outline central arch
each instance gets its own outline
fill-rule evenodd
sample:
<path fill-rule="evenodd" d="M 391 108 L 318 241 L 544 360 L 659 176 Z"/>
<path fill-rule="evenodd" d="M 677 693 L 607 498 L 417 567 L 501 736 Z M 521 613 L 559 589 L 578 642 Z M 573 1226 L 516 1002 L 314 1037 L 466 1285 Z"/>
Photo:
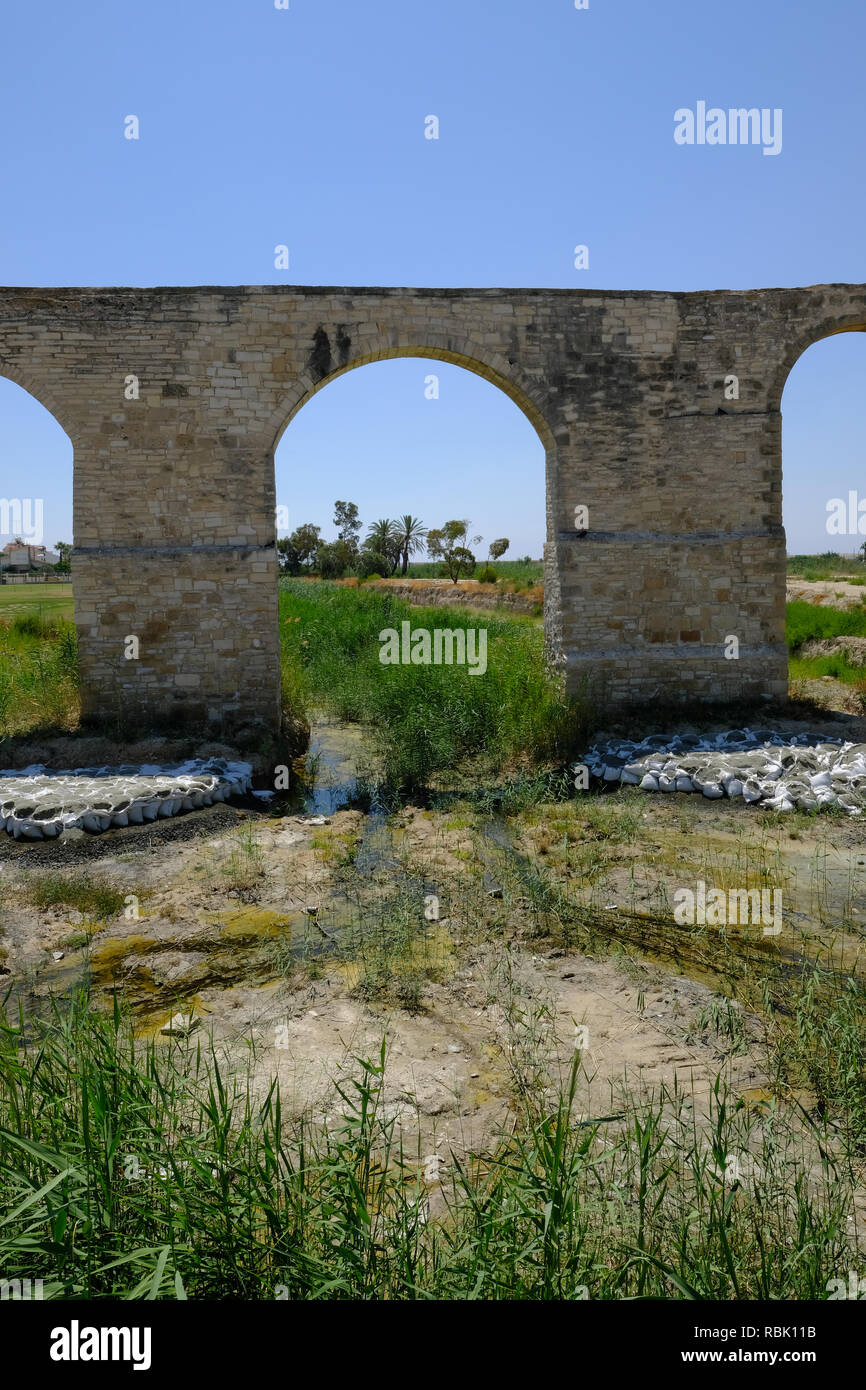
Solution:
<path fill-rule="evenodd" d="M 486 361 L 473 351 L 427 344 L 408 343 L 403 345 L 384 347 L 355 356 L 318 376 L 311 372 L 298 378 L 275 411 L 271 421 L 275 430 L 272 448 L 275 452 L 283 434 L 304 404 L 331 382 L 357 368 L 379 361 L 413 357 L 442 361 L 465 369 L 490 382 L 504 392 L 528 418 L 541 439 L 548 461 L 548 481 L 550 476 L 549 466 L 556 448 L 553 430 L 546 417 L 543 405 L 537 401 L 528 385 L 520 381 L 514 365 L 494 356 Z"/>
<path fill-rule="evenodd" d="M 276 451 L 286 430 L 305 404 L 330 383 L 354 370 L 380 361 L 418 358 L 444 362 L 464 369 L 494 385 L 514 402 L 533 427 L 544 449 L 545 461 L 544 630 L 548 651 L 554 664 L 562 664 L 561 641 L 561 610 L 555 540 L 559 510 L 559 482 L 558 451 L 548 404 L 521 374 L 515 364 L 496 354 L 482 354 L 473 343 L 465 342 L 456 346 L 452 338 L 445 345 L 426 338 L 424 342 L 380 343 L 335 365 L 330 360 L 330 343 L 325 347 L 321 338 L 318 357 L 315 341 L 309 360 L 309 371 L 298 378 L 284 396 L 271 421 L 274 431 L 268 480 L 276 510 Z"/>

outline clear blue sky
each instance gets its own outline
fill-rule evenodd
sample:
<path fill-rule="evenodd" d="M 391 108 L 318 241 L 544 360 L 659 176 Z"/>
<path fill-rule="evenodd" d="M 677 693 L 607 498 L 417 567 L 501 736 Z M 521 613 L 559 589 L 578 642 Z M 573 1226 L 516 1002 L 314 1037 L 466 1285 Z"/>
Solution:
<path fill-rule="evenodd" d="M 146 5 L 45 0 L 5 9 L 0 22 L 4 75 L 0 90 L 0 282 L 10 285 L 124 285 L 246 283 L 455 286 L 561 286 L 684 290 L 866 281 L 863 172 L 865 12 L 849 0 L 731 0 L 725 6 L 645 0 L 590 0 L 589 11 L 575 11 L 572 0 L 292 0 L 288 12 L 265 0 L 149 0 Z M 456 513 L 469 515 L 486 537 L 510 535 L 513 554 L 539 554 L 543 537 L 543 458 L 535 434 L 512 404 L 487 384 L 456 369 L 406 360 L 364 368 L 330 385 L 305 407 L 284 436 L 278 456 L 278 495 L 296 521 L 315 519 L 329 531 L 333 498 L 351 496 L 367 519 L 411 509 L 433 525 Z M 812 347 L 793 371 L 785 397 L 785 516 L 792 550 L 829 548 L 823 521 L 826 496 L 862 487 L 862 408 L 866 345 L 859 334 Z M 29 493 L 45 496 L 48 543 L 71 534 L 71 459 L 65 436 L 24 394 L 3 380 L 0 384 L 0 496 L 18 496 L 23 465 Z M 674 110 L 707 104 L 783 108 L 783 150 L 776 158 L 750 147 L 679 147 L 673 140 Z M 590 247 L 590 269 L 574 270 L 572 251 L 577 242 Z M 441 375 L 440 400 L 424 400 L 426 371 Z M 273 269 L 277 243 L 291 247 L 289 272 Z M 141 139 L 123 139 L 123 120 L 139 116 Z M 424 117 L 440 119 L 440 140 L 424 140 Z"/>

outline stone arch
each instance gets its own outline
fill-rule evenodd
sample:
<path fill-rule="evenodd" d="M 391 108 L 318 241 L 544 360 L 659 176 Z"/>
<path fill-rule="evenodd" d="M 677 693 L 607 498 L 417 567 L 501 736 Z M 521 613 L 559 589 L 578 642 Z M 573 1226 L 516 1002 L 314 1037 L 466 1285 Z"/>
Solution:
<path fill-rule="evenodd" d="M 770 414 L 780 414 L 783 394 L 790 372 L 799 359 L 810 347 L 830 337 L 850 332 L 866 332 L 866 314 L 862 312 L 844 316 L 832 315 L 817 321 L 808 328 L 797 334 L 796 338 L 786 347 L 770 385 L 768 396 L 768 410 Z"/>
<path fill-rule="evenodd" d="M 781 483 L 782 497 L 786 490 L 784 433 L 782 427 L 782 403 L 793 369 L 810 350 L 831 338 L 853 333 L 866 333 L 866 314 L 860 313 L 837 316 L 829 316 L 820 320 L 809 330 L 798 335 L 798 339 L 787 348 L 772 386 L 768 402 L 768 428 L 772 433 L 777 473 Z M 790 538 L 782 513 L 780 519 L 785 540 L 785 552 L 789 552 Z M 787 563 L 783 576 L 787 580 Z"/>
<path fill-rule="evenodd" d="M 270 424 L 274 431 L 271 457 L 274 470 L 276 450 L 285 431 L 305 404 L 326 385 L 355 369 L 379 361 L 414 357 L 444 362 L 467 370 L 496 386 L 515 403 L 536 431 L 545 451 L 545 519 L 547 542 L 545 546 L 545 631 L 551 657 L 558 660 L 559 624 L 556 620 L 559 602 L 558 584 L 554 582 L 555 570 L 550 558 L 554 536 L 559 484 L 558 451 L 553 427 L 535 392 L 520 376 L 513 364 L 497 354 L 481 354 L 467 342 L 456 348 L 451 338 L 446 346 L 425 335 L 424 345 L 414 339 L 402 344 L 379 345 L 354 357 L 316 379 L 308 373 L 299 376 L 272 415 Z"/>
<path fill-rule="evenodd" d="M 75 443 L 72 435 L 60 417 L 61 412 L 57 407 L 57 399 L 41 388 L 41 384 L 26 372 L 21 372 L 15 364 L 11 366 L 4 360 L 0 359 L 0 381 L 9 383 L 40 408 L 41 416 L 45 425 L 50 421 L 52 427 L 59 431 L 69 447 L 70 453 L 69 494 L 73 502 L 72 512 L 73 540 L 74 544 Z M 17 482 L 7 472 L 0 487 L 4 502 L 10 500 L 10 494 L 15 494 L 21 502 L 24 493 L 32 501 L 30 494 L 33 487 L 32 475 L 29 471 Z M 40 543 L 50 550 L 51 545 L 44 534 Z M 0 545 L 4 539 L 4 533 L 0 533 Z"/>
<path fill-rule="evenodd" d="M 50 414 L 75 448 L 75 441 L 71 421 L 65 418 L 67 404 L 62 394 L 58 395 L 35 374 L 22 370 L 17 359 L 13 361 L 0 355 L 0 375 L 22 389 Z"/>
<path fill-rule="evenodd" d="M 272 450 L 275 451 L 285 431 L 303 406 L 324 387 L 349 372 L 377 361 L 416 357 L 441 361 L 463 368 L 483 378 L 503 391 L 518 407 L 534 427 L 545 449 L 549 483 L 551 466 L 556 448 L 554 433 L 542 407 L 527 384 L 520 381 L 513 365 L 494 354 L 485 359 L 470 348 L 464 351 L 451 345 L 443 346 L 430 342 L 423 344 L 410 342 L 403 345 L 381 347 L 358 355 L 315 380 L 308 372 L 299 376 L 273 413 L 269 425 L 274 431 Z"/>

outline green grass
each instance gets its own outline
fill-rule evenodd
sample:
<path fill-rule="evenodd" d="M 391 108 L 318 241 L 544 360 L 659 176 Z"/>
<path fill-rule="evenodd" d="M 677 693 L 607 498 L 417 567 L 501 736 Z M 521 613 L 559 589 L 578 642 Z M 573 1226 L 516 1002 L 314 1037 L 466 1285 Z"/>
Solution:
<path fill-rule="evenodd" d="M 0 737 L 30 732 L 45 727 L 73 727 L 78 717 L 77 639 L 73 621 L 72 583 L 59 584 L 0 585 Z"/>
<path fill-rule="evenodd" d="M 820 555 L 796 555 L 787 557 L 787 569 L 789 576 L 809 581 L 824 581 L 836 579 L 846 582 L 866 582 L 866 566 L 861 559 L 844 558 L 836 552 L 827 552 Z"/>
<path fill-rule="evenodd" d="M 516 1002 L 509 1012 L 514 1100 L 508 1129 L 485 1150 L 450 1156 L 439 1176 L 446 1210 L 428 1219 L 426 1201 L 432 1179 L 421 1150 L 405 1151 L 385 1103 L 387 1052 L 357 1062 L 327 1098 L 328 1125 L 284 1117 L 277 1085 L 257 1095 L 244 1068 L 229 1073 L 205 1043 L 134 1046 L 117 1011 L 108 1018 L 75 1004 L 24 1033 L 12 1022 L 0 1023 L 0 1167 L 5 1188 L 0 1260 L 4 1278 L 42 1278 L 47 1299 L 398 1300 L 547 1300 L 647 1298 L 806 1299 L 826 1297 L 828 1279 L 860 1264 L 847 1228 L 851 1188 L 828 1151 L 810 1175 L 775 1112 L 754 1115 L 716 1084 L 705 1129 L 672 1090 L 634 1100 L 624 1093 L 576 1122 L 574 1108 L 580 1060 L 551 1089 L 538 1050 L 544 1027 Z M 730 1155 L 748 1155 L 750 1177 L 733 1173 Z"/>
<path fill-rule="evenodd" d="M 12 618 L 33 613 L 44 618 L 61 618 L 71 621 L 73 616 L 72 582 L 53 584 L 0 584 L 0 621 L 6 621 Z"/>
<path fill-rule="evenodd" d="M 807 680 L 817 680 L 830 677 L 846 685 L 863 687 L 862 694 L 866 695 L 866 668 L 853 666 L 840 655 L 809 658 L 793 657 L 789 659 L 789 679 L 792 683 Z"/>
<path fill-rule="evenodd" d="M 78 685 L 77 636 L 73 624 L 64 617 L 40 615 L 34 606 L 31 612 L 0 620 L 0 737 L 48 726 L 73 727 L 78 717 Z"/>
<path fill-rule="evenodd" d="M 397 791 L 425 787 L 436 774 L 485 771 L 494 774 L 520 761 L 560 760 L 576 749 L 584 729 L 585 712 L 578 702 L 567 702 L 546 666 L 542 632 L 532 621 L 493 617 L 464 610 L 409 606 L 386 592 L 283 580 L 279 597 L 284 680 L 295 700 L 322 707 L 340 719 L 369 723 L 378 741 L 386 782 Z M 399 627 L 405 619 L 415 628 L 484 628 L 487 632 L 487 671 L 473 676 L 465 666 L 381 665 L 379 631 Z"/>
<path fill-rule="evenodd" d="M 31 904 L 42 910 L 50 908 L 66 908 L 78 911 L 86 918 L 99 922 L 104 922 L 119 914 L 123 910 L 126 900 L 125 894 L 101 877 L 94 877 L 91 872 L 79 871 L 68 874 L 54 872 L 42 873 L 28 883 L 26 896 Z"/>
<path fill-rule="evenodd" d="M 807 640 L 831 638 L 843 635 L 866 637 L 866 608 L 840 609 L 799 600 L 786 604 L 786 634 L 789 650 L 796 651 Z"/>
<path fill-rule="evenodd" d="M 786 604 L 786 637 L 789 650 L 789 676 L 791 680 L 814 679 L 830 676 L 850 685 L 862 685 L 866 692 L 866 667 L 852 663 L 843 652 L 813 657 L 803 657 L 800 653 L 803 644 L 811 640 L 830 639 L 841 636 L 866 637 L 866 608 L 840 609 L 799 600 Z"/>

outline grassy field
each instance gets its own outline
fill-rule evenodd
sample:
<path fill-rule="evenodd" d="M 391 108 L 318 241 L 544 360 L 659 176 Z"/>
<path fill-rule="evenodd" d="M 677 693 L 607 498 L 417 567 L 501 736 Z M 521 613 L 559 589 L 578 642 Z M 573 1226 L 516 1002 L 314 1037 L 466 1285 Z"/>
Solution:
<path fill-rule="evenodd" d="M 285 702 L 291 706 L 321 706 L 338 718 L 371 725 L 388 785 L 403 793 L 426 785 L 438 774 L 494 774 L 509 766 L 564 758 L 576 748 L 585 727 L 582 705 L 564 700 L 545 666 L 543 635 L 537 625 L 528 619 L 483 617 L 468 610 L 414 607 L 380 591 L 284 580 L 279 591 Z M 474 677 L 465 666 L 381 665 L 379 632 L 400 626 L 405 619 L 418 628 L 483 629 L 487 632 L 487 674 Z"/>
<path fill-rule="evenodd" d="M 513 615 L 480 618 L 478 612 L 411 607 L 382 592 L 283 579 L 280 590 L 284 704 L 297 711 L 318 703 L 339 717 L 377 725 L 388 779 L 395 788 L 417 788 L 448 768 L 495 773 L 519 760 L 530 763 L 565 757 L 582 730 L 584 710 L 564 703 L 545 670 L 541 633 L 537 626 Z M 48 727 L 73 728 L 77 721 L 77 683 L 71 585 L 0 586 L 0 736 Z M 379 661 L 379 631 L 406 619 L 417 627 L 486 628 L 488 635 L 488 672 L 481 679 L 458 667 L 383 667 Z M 866 608 L 841 610 L 797 600 L 787 605 L 786 629 L 792 680 L 830 676 L 852 686 L 866 685 L 866 670 L 841 653 L 809 658 L 799 655 L 804 642 L 846 635 L 866 637 Z M 519 562 L 500 562 L 496 569 L 515 575 L 508 583 L 538 578 L 534 572 L 521 577 Z M 823 557 L 791 557 L 815 562 L 820 570 Z"/>
<path fill-rule="evenodd" d="M 54 584 L 0 585 L 0 622 L 12 621 L 15 617 L 33 615 L 42 618 L 61 618 L 69 621 L 73 620 L 73 606 L 72 587 L 71 582 Z"/>
<path fill-rule="evenodd" d="M 866 564 L 862 558 L 843 557 L 835 552 L 828 552 L 822 555 L 803 555 L 789 556 L 787 560 L 787 569 L 789 576 L 811 581 L 842 579 L 849 582 L 866 585 Z"/>
<path fill-rule="evenodd" d="M 0 737 L 44 727 L 73 728 L 78 718 L 77 641 L 73 621 L 72 584 L 52 585 L 0 585 Z"/>
<path fill-rule="evenodd" d="M 813 657 L 804 657 L 799 654 L 803 644 L 811 640 L 831 639 L 842 636 L 866 637 L 866 608 L 840 609 L 799 600 L 786 604 L 786 636 L 790 654 L 789 663 L 789 676 L 791 680 L 814 679 L 831 676 L 849 685 L 860 686 L 866 696 L 866 667 L 853 663 L 843 652 Z"/>

